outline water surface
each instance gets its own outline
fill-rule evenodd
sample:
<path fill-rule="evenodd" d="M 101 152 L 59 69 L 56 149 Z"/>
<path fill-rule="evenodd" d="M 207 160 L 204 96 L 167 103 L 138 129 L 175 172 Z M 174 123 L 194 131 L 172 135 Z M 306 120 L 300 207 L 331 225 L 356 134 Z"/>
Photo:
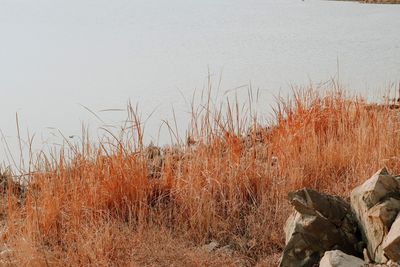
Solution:
<path fill-rule="evenodd" d="M 15 153 L 15 115 L 18 111 L 22 133 L 36 133 L 37 149 L 42 142 L 61 142 L 52 135 L 60 130 L 66 136 L 80 135 L 81 123 L 90 124 L 95 130 L 101 123 L 81 104 L 100 114 L 105 122 L 118 125 L 126 116 L 123 112 L 98 112 L 104 109 L 124 108 L 128 100 L 138 104 L 144 116 L 156 110 L 146 125 L 149 139 L 156 139 L 161 119 L 172 119 L 172 105 L 177 113 L 178 126 L 183 130 L 187 127 L 189 107 L 183 97 L 190 98 L 194 91 L 206 87 L 208 72 L 216 85 L 222 76 L 220 96 L 225 97 L 224 92 L 251 83 L 253 88 L 259 88 L 261 93 L 260 109 L 267 114 L 274 95 L 288 93 L 292 84 L 305 85 L 312 81 L 317 83 L 337 76 L 338 68 L 341 82 L 353 91 L 374 97 L 379 96 L 378 88 L 386 88 L 391 83 L 398 83 L 400 79 L 400 5 L 367 5 L 351 2 L 279 0 L 214 0 L 192 1 L 184 0 L 156 1 L 120 0 L 54 1 L 2 0 L 0 4 L 0 96 L 0 127 Z M 165 134 L 161 134 L 159 142 L 169 142 Z M 93 135 L 101 134 L 94 130 Z"/>

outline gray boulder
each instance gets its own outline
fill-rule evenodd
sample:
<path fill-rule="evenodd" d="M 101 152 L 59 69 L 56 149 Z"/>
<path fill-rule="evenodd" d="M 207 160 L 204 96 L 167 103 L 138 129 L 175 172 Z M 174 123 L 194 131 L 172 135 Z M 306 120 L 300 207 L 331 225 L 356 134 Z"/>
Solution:
<path fill-rule="evenodd" d="M 400 187 L 399 183 L 395 177 L 388 174 L 387 169 L 382 169 L 376 173 L 369 179 L 361 185 L 355 188 L 351 193 L 351 207 L 354 212 L 364 240 L 367 245 L 367 250 L 372 261 L 379 263 L 385 263 L 388 259 L 384 256 L 382 243 L 388 233 L 391 226 L 400 210 Z"/>
<path fill-rule="evenodd" d="M 319 265 L 321 267 L 362 267 L 364 266 L 364 262 L 362 259 L 346 254 L 339 250 L 334 250 L 332 251 L 327 251 L 322 258 Z"/>
<path fill-rule="evenodd" d="M 355 255 L 362 255 L 361 248 L 362 247 L 359 243 L 359 234 L 356 222 L 351 212 L 350 206 L 340 198 L 320 193 L 310 189 L 302 189 L 295 192 L 289 193 L 289 201 L 294 207 L 295 211 L 288 219 L 285 226 L 286 244 L 279 266 L 286 267 L 312 266 L 318 264 L 325 251 L 339 249 L 347 253 Z"/>

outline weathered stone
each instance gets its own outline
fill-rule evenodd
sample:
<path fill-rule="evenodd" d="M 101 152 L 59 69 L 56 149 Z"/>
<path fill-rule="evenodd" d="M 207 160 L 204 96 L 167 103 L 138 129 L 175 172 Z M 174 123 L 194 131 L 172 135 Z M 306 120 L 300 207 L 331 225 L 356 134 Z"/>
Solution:
<path fill-rule="evenodd" d="M 151 179 L 152 178 L 157 178 L 157 179 L 161 177 L 161 172 L 164 161 L 164 156 L 161 152 L 161 151 L 160 147 L 156 146 L 151 143 L 150 144 L 150 145 L 145 148 L 144 151 L 144 155 L 146 159 L 147 165 L 147 178 Z"/>
<path fill-rule="evenodd" d="M 400 213 L 398 213 L 397 217 L 391 227 L 390 230 L 383 243 L 383 248 L 384 252 L 389 259 L 396 262 L 400 262 Z"/>
<path fill-rule="evenodd" d="M 367 248 L 371 259 L 378 263 L 385 263 L 388 259 L 383 255 L 382 242 L 387 234 L 392 223 L 396 215 L 400 210 L 399 198 L 400 196 L 399 188 L 400 186 L 394 176 L 389 175 L 386 169 L 382 169 L 376 173 L 369 179 L 361 185 L 355 188 L 351 193 L 351 206 L 356 216 L 364 240 L 367 244 Z"/>
<path fill-rule="evenodd" d="M 371 218 L 372 221 L 376 220 L 379 222 L 379 226 L 381 226 L 383 231 L 386 233 L 388 232 L 398 213 L 400 209 L 400 199 L 396 199 L 391 197 L 381 203 L 377 204 L 367 211 L 367 216 Z"/>
<path fill-rule="evenodd" d="M 280 267 L 303 266 L 311 266 L 314 264 L 318 264 L 325 251 L 339 249 L 354 255 L 362 255 L 359 246 L 358 230 L 356 222 L 351 212 L 350 207 L 346 202 L 339 198 L 322 194 L 310 189 L 304 189 L 289 193 L 290 203 L 294 206 L 295 211 L 288 219 L 285 226 L 286 244 L 280 263 Z"/>
<path fill-rule="evenodd" d="M 230 255 L 233 255 L 234 251 L 230 245 L 227 245 L 222 247 L 218 249 L 217 248 L 217 252 Z"/>
<path fill-rule="evenodd" d="M 364 266 L 364 262 L 362 259 L 346 254 L 339 250 L 335 250 L 331 251 L 326 251 L 320 262 L 320 267 L 360 267 Z"/>
<path fill-rule="evenodd" d="M 363 252 L 364 262 L 367 263 L 371 263 L 371 260 L 369 256 L 368 251 L 365 247 L 363 250 Z"/>
<path fill-rule="evenodd" d="M 201 247 L 208 252 L 212 252 L 214 251 L 220 246 L 219 243 L 215 241 L 211 241 L 211 242 Z"/>
<path fill-rule="evenodd" d="M 396 176 L 394 177 L 397 182 L 398 182 L 400 188 L 400 176 Z"/>
<path fill-rule="evenodd" d="M 388 267 L 400 267 L 400 262 L 397 263 L 392 261 L 393 260 L 389 260 L 386 264 Z"/>

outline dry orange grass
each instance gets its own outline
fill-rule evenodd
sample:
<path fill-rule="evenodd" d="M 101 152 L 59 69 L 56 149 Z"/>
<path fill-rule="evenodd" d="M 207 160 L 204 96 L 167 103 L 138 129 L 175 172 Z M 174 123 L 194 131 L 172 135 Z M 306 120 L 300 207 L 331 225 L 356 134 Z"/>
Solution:
<path fill-rule="evenodd" d="M 400 0 L 362 0 L 361 2 L 365 3 L 380 4 L 400 4 Z"/>
<path fill-rule="evenodd" d="M 275 266 L 284 243 L 282 227 L 290 211 L 286 199 L 287 192 L 305 186 L 346 197 L 352 188 L 384 165 L 396 174 L 400 169 L 398 154 L 400 143 L 398 112 L 387 107 L 366 105 L 362 100 L 346 98 L 343 92 L 334 90 L 322 95 L 313 90 L 306 90 L 295 93 L 292 102 L 279 101 L 273 123 L 268 127 L 246 124 L 251 118 L 245 118 L 239 114 L 240 107 L 228 105 L 225 113 L 211 108 L 210 102 L 206 103 L 203 109 L 194 111 L 189 144 L 169 148 L 165 150 L 158 178 L 148 177 L 153 158 L 146 155 L 138 119 L 133 109 L 128 109 L 133 126 L 120 136 L 112 136 L 97 146 L 86 143 L 61 151 L 51 159 L 42 155 L 38 159 L 23 199 L 12 192 L 10 183 L 1 208 L 4 225 L 1 236 L 0 262 L 6 266 L 259 266 Z M 200 246 L 214 239 L 224 245 L 229 245 L 234 251 L 233 256 L 220 252 L 206 252 Z"/>

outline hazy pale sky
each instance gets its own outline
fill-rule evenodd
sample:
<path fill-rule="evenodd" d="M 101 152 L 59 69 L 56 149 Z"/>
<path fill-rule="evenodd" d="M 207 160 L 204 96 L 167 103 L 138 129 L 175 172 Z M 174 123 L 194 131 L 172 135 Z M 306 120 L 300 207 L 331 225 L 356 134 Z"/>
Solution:
<path fill-rule="evenodd" d="M 316 82 L 328 79 L 336 74 L 338 59 L 342 81 L 355 91 L 369 94 L 371 90 L 400 80 L 400 6 L 374 5 L 326 1 L 268 0 L 241 1 L 237 0 L 208 0 L 198 1 L 178 0 L 164 1 L 112 0 L 61 1 L 55 0 L 0 0 L 0 115 L 0 128 L 11 143 L 15 135 L 15 113 L 19 114 L 23 132 L 29 131 L 38 135 L 37 141 L 47 140 L 51 131 L 47 127 L 59 128 L 65 135 L 79 134 L 81 122 L 98 125 L 95 118 L 80 105 L 84 105 L 95 111 L 111 108 L 123 108 L 129 99 L 134 103 L 138 103 L 145 115 L 157 109 L 149 128 L 149 136 L 156 137 L 155 129 L 161 119 L 171 118 L 171 106 L 175 105 L 179 114 L 189 110 L 181 94 L 189 98 L 195 89 L 203 89 L 209 68 L 215 80 L 222 74 L 222 89 L 227 90 L 251 82 L 254 87 L 260 88 L 266 107 L 271 103 L 272 96 L 277 94 L 281 88 L 286 93 L 289 83 L 307 84 L 310 79 Z M 108 122 L 117 124 L 126 116 L 122 113 L 98 113 Z M 180 117 L 182 129 L 187 127 L 186 119 Z"/>

